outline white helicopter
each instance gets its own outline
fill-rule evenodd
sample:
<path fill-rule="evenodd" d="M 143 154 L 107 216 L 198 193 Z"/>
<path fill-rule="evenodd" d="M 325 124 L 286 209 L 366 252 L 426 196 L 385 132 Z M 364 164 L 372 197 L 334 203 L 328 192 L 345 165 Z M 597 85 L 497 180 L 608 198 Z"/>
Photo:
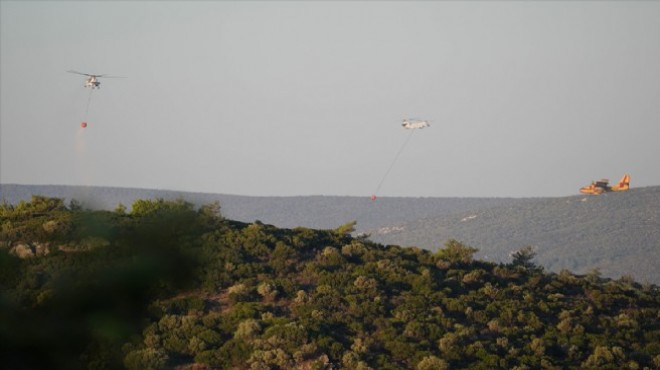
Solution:
<path fill-rule="evenodd" d="M 97 79 L 102 77 L 105 78 L 124 78 L 126 77 L 118 76 L 111 76 L 103 74 L 104 75 L 98 75 L 83 73 L 76 71 L 70 70 L 66 72 L 82 75 L 87 76 L 89 77 L 85 80 L 84 87 L 89 87 L 93 89 L 95 88 L 100 90 L 100 86 L 101 82 Z"/>
<path fill-rule="evenodd" d="M 430 127 L 430 121 L 426 120 L 405 119 L 404 118 L 402 125 L 405 129 L 421 129 L 425 127 Z"/>

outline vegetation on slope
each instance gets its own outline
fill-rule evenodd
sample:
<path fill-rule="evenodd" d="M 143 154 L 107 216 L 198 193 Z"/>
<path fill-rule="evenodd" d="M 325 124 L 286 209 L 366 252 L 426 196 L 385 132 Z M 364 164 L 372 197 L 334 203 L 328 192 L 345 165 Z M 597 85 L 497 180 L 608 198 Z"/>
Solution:
<path fill-rule="evenodd" d="M 218 203 L 196 209 L 185 201 L 137 200 L 129 212 L 120 206 L 115 212 L 84 210 L 74 203 L 66 207 L 60 199 L 33 197 L 32 201 L 0 207 L 0 356 L 4 367 L 16 369 L 31 368 L 157 369 L 176 368 L 262 369 L 652 369 L 660 366 L 660 296 L 657 285 L 640 285 L 629 279 L 611 280 L 592 275 L 578 276 L 566 271 L 550 275 L 534 264 L 534 251 L 523 247 L 507 265 L 474 260 L 475 249 L 451 239 L 437 252 L 377 244 L 363 238 L 350 237 L 354 224 L 346 224 L 334 230 L 280 229 L 258 222 L 247 224 L 221 218 Z M 22 249 L 24 259 L 14 256 Z"/>

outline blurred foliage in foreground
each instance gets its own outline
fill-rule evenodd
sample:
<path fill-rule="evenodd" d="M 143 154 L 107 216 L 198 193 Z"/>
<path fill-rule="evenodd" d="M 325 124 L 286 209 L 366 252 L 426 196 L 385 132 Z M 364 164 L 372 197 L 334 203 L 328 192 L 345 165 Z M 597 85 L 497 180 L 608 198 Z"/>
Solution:
<path fill-rule="evenodd" d="M 597 270 L 581 277 L 568 271 L 547 273 L 533 263 L 534 249 L 526 247 L 515 253 L 510 264 L 498 264 L 474 260 L 476 249 L 452 239 L 435 253 L 413 247 L 385 246 L 350 236 L 355 225 L 350 223 L 333 230 L 279 229 L 256 221 L 249 224 L 222 219 L 218 203 L 196 208 L 186 201 L 137 200 L 129 210 L 120 204 L 115 211 L 88 211 L 75 202 L 65 205 L 60 198 L 33 197 L 30 202 L 0 206 L 0 358 L 3 368 L 20 369 L 205 369 L 654 369 L 660 367 L 660 295 L 657 285 L 641 285 L 628 278 L 614 280 L 601 278 Z"/>

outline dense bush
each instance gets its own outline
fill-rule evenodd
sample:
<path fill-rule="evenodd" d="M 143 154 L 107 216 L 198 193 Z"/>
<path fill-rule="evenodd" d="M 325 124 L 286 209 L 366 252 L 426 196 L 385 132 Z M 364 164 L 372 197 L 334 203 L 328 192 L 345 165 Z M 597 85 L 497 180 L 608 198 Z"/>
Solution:
<path fill-rule="evenodd" d="M 477 249 L 452 239 L 436 252 L 376 244 L 364 238 L 351 238 L 352 222 L 333 230 L 281 229 L 258 222 L 247 224 L 223 219 L 216 204 L 196 209 L 185 201 L 137 201 L 128 214 L 121 206 L 116 212 L 93 212 L 46 198 L 36 198 L 30 203 L 0 209 L 2 228 L 0 258 L 0 357 L 8 369 L 38 368 L 161 369 L 191 366 L 227 369 L 537 369 L 652 369 L 660 367 L 660 293 L 655 285 L 639 285 L 630 279 L 604 280 L 595 273 L 583 277 L 565 270 L 558 274 L 544 272 L 533 264 L 534 251 L 529 247 L 516 252 L 510 264 L 494 264 L 473 259 Z M 20 259 L 9 251 L 17 242 L 28 243 L 47 242 L 51 252 L 43 256 Z"/>

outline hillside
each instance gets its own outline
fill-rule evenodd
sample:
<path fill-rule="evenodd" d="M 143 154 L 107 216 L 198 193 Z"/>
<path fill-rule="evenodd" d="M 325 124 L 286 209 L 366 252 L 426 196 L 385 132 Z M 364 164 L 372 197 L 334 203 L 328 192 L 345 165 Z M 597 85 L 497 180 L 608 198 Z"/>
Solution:
<path fill-rule="evenodd" d="M 576 196 L 560 198 L 531 199 L 499 205 L 476 211 L 463 212 L 390 225 L 373 231 L 371 238 L 378 242 L 416 246 L 435 250 L 443 240 L 456 239 L 479 249 L 478 257 L 493 261 L 506 261 L 510 259 L 510 253 L 527 245 L 533 246 L 537 254 L 537 263 L 555 272 L 566 269 L 580 273 L 586 273 L 597 268 L 604 276 L 617 277 L 628 275 L 639 281 L 660 283 L 660 193 L 660 187 L 637 188 L 624 193 L 610 193 L 599 196 Z"/>
<path fill-rule="evenodd" d="M 421 370 L 466 369 L 653 369 L 660 366 L 660 291 L 656 285 L 641 285 L 628 279 L 610 280 L 592 274 L 584 276 L 565 271 L 549 275 L 522 254 L 503 265 L 474 259 L 474 249 L 452 240 L 436 252 L 376 243 L 351 236 L 351 223 L 328 231 L 305 228 L 283 229 L 257 222 L 248 224 L 225 219 L 218 214 L 217 203 L 197 208 L 183 201 L 137 200 L 128 211 L 90 211 L 67 206 L 59 199 L 36 197 L 17 206 L 0 206 L 0 359 L 4 368 L 19 369 L 301 369 L 414 369 Z"/>
<path fill-rule="evenodd" d="M 630 276 L 639 281 L 660 284 L 660 270 L 656 261 L 660 260 L 660 187 L 637 188 L 624 193 L 612 193 L 599 196 L 577 196 L 553 198 L 393 198 L 383 197 L 374 202 L 367 197 L 316 196 L 284 197 L 256 197 L 141 189 L 100 187 L 44 186 L 3 184 L 0 188 L 0 197 L 12 204 L 28 200 L 35 194 L 63 198 L 67 203 L 72 199 L 81 200 L 85 205 L 95 209 L 113 210 L 118 204 L 131 205 L 136 199 L 183 199 L 198 206 L 219 200 L 225 217 L 243 222 L 259 220 L 264 223 L 286 228 L 302 227 L 331 229 L 350 221 L 357 221 L 356 234 L 367 232 L 375 242 L 419 247 L 434 250 L 450 239 L 455 239 L 479 249 L 478 257 L 492 261 L 508 261 L 511 252 L 527 245 L 535 246 L 538 263 L 551 271 L 558 272 L 565 268 L 583 274 L 598 268 L 604 276 L 614 278 Z"/>

